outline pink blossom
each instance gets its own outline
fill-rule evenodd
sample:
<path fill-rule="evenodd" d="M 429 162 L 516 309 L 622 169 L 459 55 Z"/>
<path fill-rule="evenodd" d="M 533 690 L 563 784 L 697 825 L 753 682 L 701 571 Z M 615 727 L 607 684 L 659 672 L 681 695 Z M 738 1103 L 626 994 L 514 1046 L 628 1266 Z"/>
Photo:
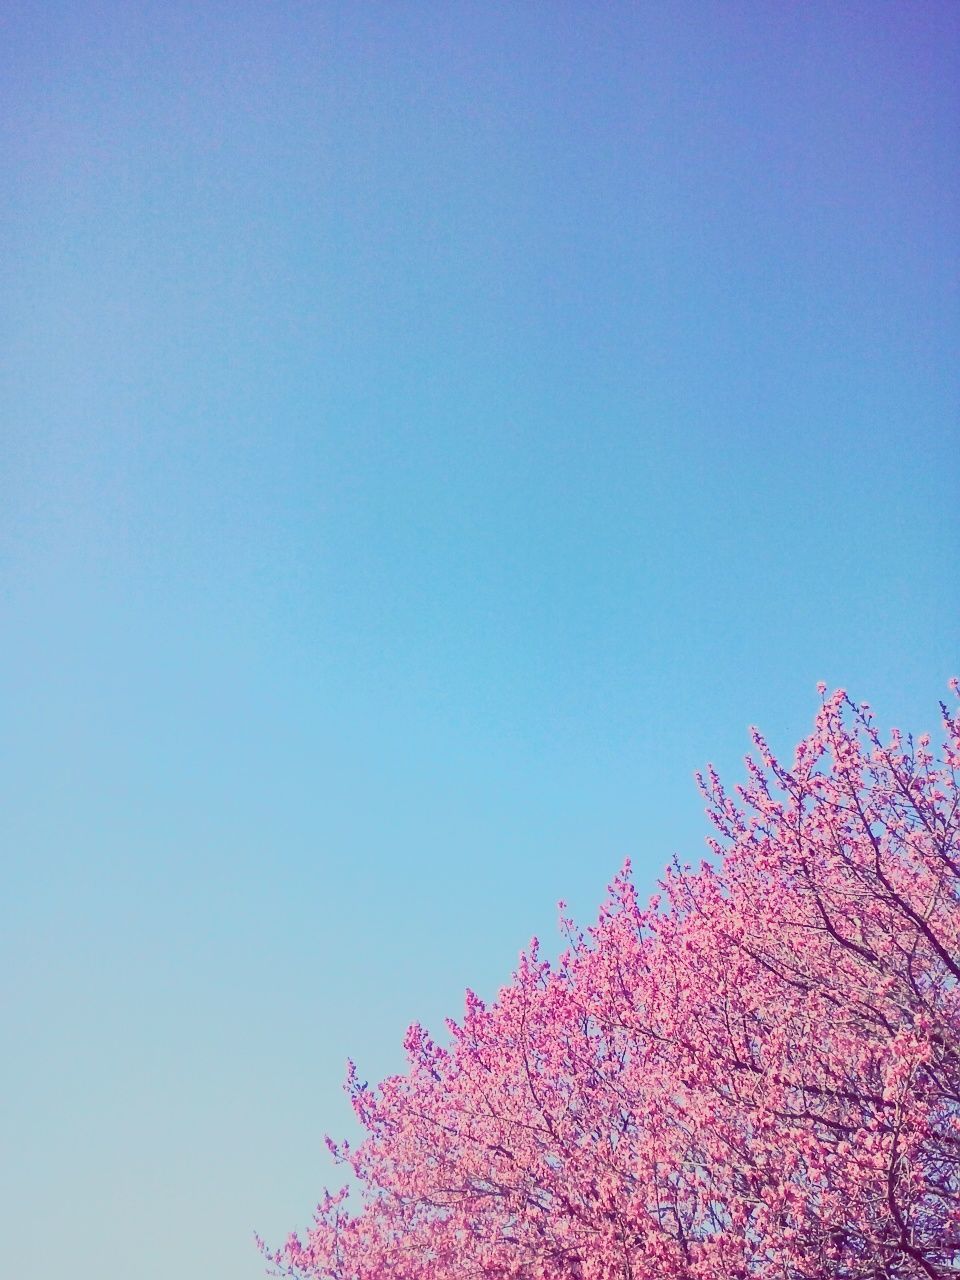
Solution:
<path fill-rule="evenodd" d="M 613 882 L 596 924 L 584 933 L 565 927 L 569 948 L 557 968 L 540 959 L 535 939 L 509 982 L 488 1005 L 468 991 L 463 1018 L 443 1045 L 414 1025 L 406 1036 L 409 1070 L 369 1090 L 351 1066 L 347 1087 L 367 1135 L 355 1149 L 330 1144 L 359 1185 L 359 1204 L 350 1211 L 346 1192 L 325 1196 L 304 1241 L 294 1235 L 268 1258 L 280 1273 L 322 1280 L 632 1280 L 869 1280 L 946 1280 L 960 1268 L 960 796 L 954 763 L 960 758 L 960 717 L 943 712 L 946 739 L 938 762 L 922 739 L 881 742 L 867 708 L 822 687 L 816 726 L 786 769 L 755 732 L 759 756 L 735 802 L 712 769 L 700 784 L 717 832 L 718 866 L 668 870 L 652 903 L 641 908 L 627 867 Z"/>

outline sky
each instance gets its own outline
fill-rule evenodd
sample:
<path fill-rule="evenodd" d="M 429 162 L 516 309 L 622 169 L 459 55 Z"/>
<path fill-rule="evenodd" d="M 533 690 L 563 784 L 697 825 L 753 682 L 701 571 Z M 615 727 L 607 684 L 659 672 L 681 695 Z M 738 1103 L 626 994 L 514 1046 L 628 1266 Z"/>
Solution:
<path fill-rule="evenodd" d="M 881 724 L 928 730 L 960 660 L 960 304 L 960 8 L 954 3 L 706 3 L 85 3 L 11 4 L 0 15 L 0 1007 L 0 1230 L 10 1279 L 254 1280 L 263 1270 L 252 1232 L 278 1244 L 338 1179 L 321 1139 L 356 1132 L 341 1086 L 348 1055 L 371 1081 L 402 1069 L 405 1026 L 458 1015 L 466 986 L 492 998 L 533 933 L 556 952 L 558 898 L 589 923 L 626 856 L 645 896 L 671 857 L 698 862 L 708 829 L 692 775 L 709 760 L 736 782 L 753 723 L 785 754 L 813 723 L 818 679 L 872 702 Z"/>

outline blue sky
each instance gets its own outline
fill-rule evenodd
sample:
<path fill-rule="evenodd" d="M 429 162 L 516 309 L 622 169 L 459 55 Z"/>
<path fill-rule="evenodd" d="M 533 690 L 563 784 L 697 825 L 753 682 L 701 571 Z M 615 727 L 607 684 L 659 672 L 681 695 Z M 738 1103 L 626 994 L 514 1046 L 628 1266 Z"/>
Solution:
<path fill-rule="evenodd" d="M 458 1013 L 465 985 L 492 995 L 532 933 L 554 939 L 558 897 L 588 921 L 626 855 L 646 892 L 673 853 L 697 860 L 707 830 L 691 775 L 709 759 L 735 779 L 753 722 L 784 752 L 811 723 L 819 678 L 873 701 L 882 722 L 927 729 L 960 658 L 958 447 L 960 12 L 953 3 L 113 5 L 7 5 L 0 43 L 0 582 L 2 804 L 0 1206 L 7 1271 L 18 1280 L 196 1277 L 251 1280 L 262 1272 L 249 1236 L 303 1226 L 332 1169 L 320 1139 L 352 1129 L 340 1085 L 347 1054 L 374 1080 L 399 1067 L 404 1026 Z"/>

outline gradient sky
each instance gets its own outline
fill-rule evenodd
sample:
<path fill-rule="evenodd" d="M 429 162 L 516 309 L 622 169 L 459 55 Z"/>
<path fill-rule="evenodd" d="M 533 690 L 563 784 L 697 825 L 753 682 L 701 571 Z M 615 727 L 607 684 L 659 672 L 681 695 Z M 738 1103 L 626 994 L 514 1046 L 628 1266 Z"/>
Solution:
<path fill-rule="evenodd" d="M 0 897 L 0 1219 L 5 1274 L 16 1279 L 255 1280 L 254 1228 L 274 1241 L 305 1223 L 332 1168 L 321 1135 L 353 1132 L 341 1082 L 348 1053 L 372 1080 L 400 1067 L 406 1023 L 459 1013 L 466 984 L 492 996 L 532 932 L 554 944 L 558 897 L 588 921 L 626 855 L 645 894 L 673 853 L 698 860 L 707 828 L 691 774 L 709 758 L 734 780 L 754 722 L 785 752 L 812 722 L 819 678 L 873 702 L 882 723 L 928 729 L 960 657 L 960 436 L 958 432 L 960 5 L 945 3 L 527 3 L 12 3 L 0 18 L 0 653 L 3 893 Z"/>

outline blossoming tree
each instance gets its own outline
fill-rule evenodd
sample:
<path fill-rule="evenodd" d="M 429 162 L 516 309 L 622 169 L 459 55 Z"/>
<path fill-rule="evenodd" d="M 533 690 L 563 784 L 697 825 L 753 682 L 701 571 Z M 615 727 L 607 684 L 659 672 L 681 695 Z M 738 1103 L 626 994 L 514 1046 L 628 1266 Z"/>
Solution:
<path fill-rule="evenodd" d="M 700 782 L 718 833 L 712 862 L 693 872 L 673 868 L 649 906 L 639 903 L 627 866 L 613 884 L 596 926 L 582 933 L 566 920 L 569 948 L 554 967 L 540 959 L 536 942 L 491 1006 L 468 991 L 464 1016 L 441 1045 L 415 1025 L 406 1036 L 409 1070 L 370 1091 L 351 1070 L 349 1093 L 367 1135 L 359 1146 L 328 1144 L 361 1189 L 355 1210 L 347 1192 L 326 1195 L 304 1240 L 294 1236 L 267 1257 L 279 1273 L 332 1280 L 461 1280 L 474 1276 L 522 1280 L 818 1280 L 943 1279 L 960 1274 L 960 718 L 942 707 L 946 741 L 938 759 L 926 739 L 880 738 L 868 707 L 824 691 L 813 734 L 800 744 L 789 767 L 778 761 L 757 732 L 746 785 L 729 796 L 712 770 Z"/>

